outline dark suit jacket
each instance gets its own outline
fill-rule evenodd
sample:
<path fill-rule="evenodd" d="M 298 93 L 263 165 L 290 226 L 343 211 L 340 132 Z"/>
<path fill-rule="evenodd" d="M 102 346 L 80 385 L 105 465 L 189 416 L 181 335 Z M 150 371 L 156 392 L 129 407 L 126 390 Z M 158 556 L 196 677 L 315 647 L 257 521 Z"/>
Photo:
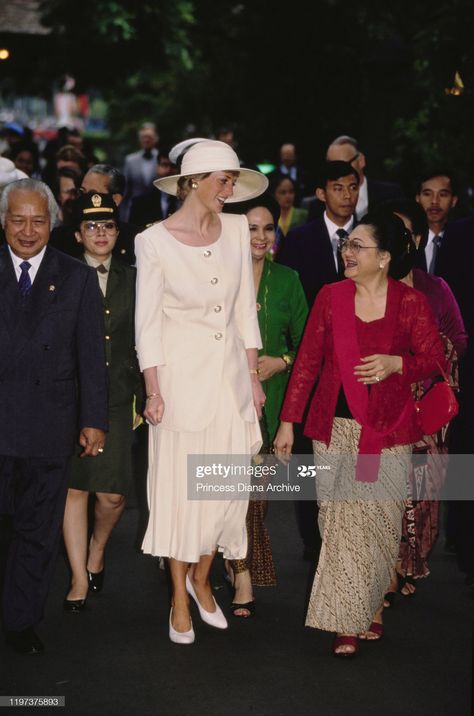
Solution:
<path fill-rule="evenodd" d="M 423 231 L 415 256 L 415 267 L 427 272 L 428 270 L 425 251 L 428 241 L 429 229 L 427 228 Z M 440 247 L 436 250 L 434 269 L 434 275 L 441 276 L 440 272 L 443 262 L 443 255 L 446 250 L 446 242 L 448 234 L 448 224 L 445 229 Z"/>
<path fill-rule="evenodd" d="M 283 241 L 276 258 L 277 262 L 290 267 L 298 272 L 306 297 L 309 306 L 311 307 L 317 294 L 323 285 L 337 281 L 338 276 L 335 264 L 333 251 L 329 235 L 323 217 L 291 230 Z"/>
<path fill-rule="evenodd" d="M 94 270 L 48 246 L 27 299 L 21 298 L 13 264 L 7 244 L 0 247 L 0 455 L 27 457 L 57 457 L 72 454 L 78 431 L 85 426 L 107 430 L 107 383 L 103 339 L 104 332 L 99 288 Z"/>
<path fill-rule="evenodd" d="M 136 226 L 132 224 L 118 221 L 119 233 L 116 244 L 113 251 L 113 255 L 130 265 L 135 265 L 134 241 L 136 235 L 144 229 L 140 226 Z M 75 258 L 80 258 L 83 254 L 83 245 L 77 242 L 75 235 L 76 228 L 72 226 L 60 226 L 54 228 L 51 234 L 50 245 L 55 248 L 64 253 Z"/>
<path fill-rule="evenodd" d="M 442 277 L 448 284 L 452 290 L 459 306 L 468 336 L 468 348 L 460 362 L 460 411 L 451 440 L 452 451 L 474 453 L 474 373 L 472 367 L 474 363 L 474 308 L 473 293 L 474 237 L 474 215 L 455 222 L 448 222 L 443 240 L 439 250 L 436 265 L 436 274 Z"/>
<path fill-rule="evenodd" d="M 158 156 L 158 150 L 154 147 L 151 151 L 152 157 L 145 160 L 143 149 L 126 156 L 123 170 L 126 180 L 126 187 L 122 203 L 119 210 L 122 221 L 129 221 L 129 213 L 132 199 L 144 192 L 156 177 Z"/>
<path fill-rule="evenodd" d="M 474 335 L 474 305 L 472 289 L 473 283 L 474 237 L 474 215 L 455 222 L 448 222 L 443 240 L 438 252 L 435 273 L 443 278 L 449 285 L 452 290 L 459 305 L 472 346 Z"/>
<path fill-rule="evenodd" d="M 151 186 L 142 194 L 132 200 L 129 218 L 131 223 L 140 226 L 146 227 L 156 222 L 166 219 L 168 215 L 175 212 L 177 203 L 176 197 L 169 195 L 168 212 L 166 216 L 163 216 L 161 204 L 161 191 L 153 186 Z"/>
<path fill-rule="evenodd" d="M 386 201 L 393 199 L 401 199 L 405 197 L 401 188 L 398 184 L 393 183 L 376 181 L 366 177 L 368 193 L 368 209 L 369 211 Z M 309 214 L 308 219 L 309 221 L 323 215 L 325 207 L 324 203 L 315 198 L 308 206 Z M 357 216 L 357 221 L 363 217 Z"/>

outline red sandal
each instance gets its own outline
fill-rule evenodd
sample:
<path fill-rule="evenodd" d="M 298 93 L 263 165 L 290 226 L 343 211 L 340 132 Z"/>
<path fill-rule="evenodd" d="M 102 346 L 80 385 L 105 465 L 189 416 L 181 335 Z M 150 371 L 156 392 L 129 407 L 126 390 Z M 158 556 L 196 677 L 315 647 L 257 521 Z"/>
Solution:
<path fill-rule="evenodd" d="M 349 658 L 357 655 L 358 649 L 358 641 L 356 636 L 340 635 L 341 636 L 336 636 L 333 645 L 333 655 L 337 657 Z M 341 646 L 345 646 L 345 645 L 353 647 L 354 650 L 349 652 L 339 651 L 335 651 Z"/>
<path fill-rule="evenodd" d="M 381 639 L 384 633 L 384 625 L 373 621 L 370 625 L 368 629 L 365 633 L 370 632 L 376 635 L 376 637 L 368 638 L 367 636 L 363 636 L 359 635 L 359 639 L 366 641 L 377 641 Z"/>

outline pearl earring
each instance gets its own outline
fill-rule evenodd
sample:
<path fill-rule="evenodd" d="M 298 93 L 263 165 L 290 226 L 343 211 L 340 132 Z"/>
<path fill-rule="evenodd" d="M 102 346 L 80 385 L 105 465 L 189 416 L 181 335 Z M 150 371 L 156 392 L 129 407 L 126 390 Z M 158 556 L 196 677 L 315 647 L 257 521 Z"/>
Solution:
<path fill-rule="evenodd" d="M 192 180 L 191 187 L 194 191 L 195 190 L 199 187 L 198 186 L 197 182 L 193 181 Z"/>
<path fill-rule="evenodd" d="M 379 266 L 380 269 L 383 269 L 384 268 L 384 264 L 382 263 L 380 263 Z"/>

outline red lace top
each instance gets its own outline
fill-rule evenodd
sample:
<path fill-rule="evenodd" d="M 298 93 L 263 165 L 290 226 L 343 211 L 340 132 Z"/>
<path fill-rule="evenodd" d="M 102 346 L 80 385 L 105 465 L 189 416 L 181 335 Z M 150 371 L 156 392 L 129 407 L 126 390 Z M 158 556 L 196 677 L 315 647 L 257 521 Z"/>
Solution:
<path fill-rule="evenodd" d="M 438 362 L 444 369 L 445 361 L 443 347 L 434 317 L 426 298 L 419 292 L 397 281 L 390 280 L 390 290 L 387 296 L 387 302 L 396 296 L 399 301 L 399 313 L 395 333 L 392 338 L 390 354 L 403 356 L 403 374 L 393 374 L 386 379 L 370 387 L 368 418 L 369 424 L 376 430 L 382 432 L 395 423 L 411 395 L 411 384 L 439 374 Z M 330 285 L 326 285 L 319 292 L 310 314 L 288 386 L 280 417 L 282 421 L 301 422 L 308 401 L 314 385 L 318 379 L 317 387 L 309 409 L 304 432 L 310 438 L 330 444 L 332 427 L 338 395 L 341 387 L 341 378 L 334 349 Z M 383 318 L 367 323 L 357 319 L 357 334 L 361 357 L 383 352 L 377 347 L 381 337 L 385 336 L 386 322 Z M 388 434 L 383 440 L 383 447 L 413 443 L 420 439 L 422 434 L 413 411 L 408 420 L 395 431 Z"/>

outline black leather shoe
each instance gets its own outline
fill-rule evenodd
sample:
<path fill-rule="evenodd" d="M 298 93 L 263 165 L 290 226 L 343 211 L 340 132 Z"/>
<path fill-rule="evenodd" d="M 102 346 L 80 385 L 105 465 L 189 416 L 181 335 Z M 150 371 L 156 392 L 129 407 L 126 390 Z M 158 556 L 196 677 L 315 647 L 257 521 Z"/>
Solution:
<path fill-rule="evenodd" d="M 6 643 L 19 653 L 31 655 L 43 653 L 44 651 L 44 646 L 32 627 L 29 627 L 20 631 L 6 631 Z"/>
<path fill-rule="evenodd" d="M 105 568 L 101 572 L 95 573 L 88 571 L 89 590 L 97 593 L 101 591 L 103 587 Z"/>
<path fill-rule="evenodd" d="M 84 611 L 86 607 L 86 598 L 82 599 L 74 600 L 69 600 L 65 597 L 63 604 L 64 611 L 71 613 L 80 613 Z"/>

